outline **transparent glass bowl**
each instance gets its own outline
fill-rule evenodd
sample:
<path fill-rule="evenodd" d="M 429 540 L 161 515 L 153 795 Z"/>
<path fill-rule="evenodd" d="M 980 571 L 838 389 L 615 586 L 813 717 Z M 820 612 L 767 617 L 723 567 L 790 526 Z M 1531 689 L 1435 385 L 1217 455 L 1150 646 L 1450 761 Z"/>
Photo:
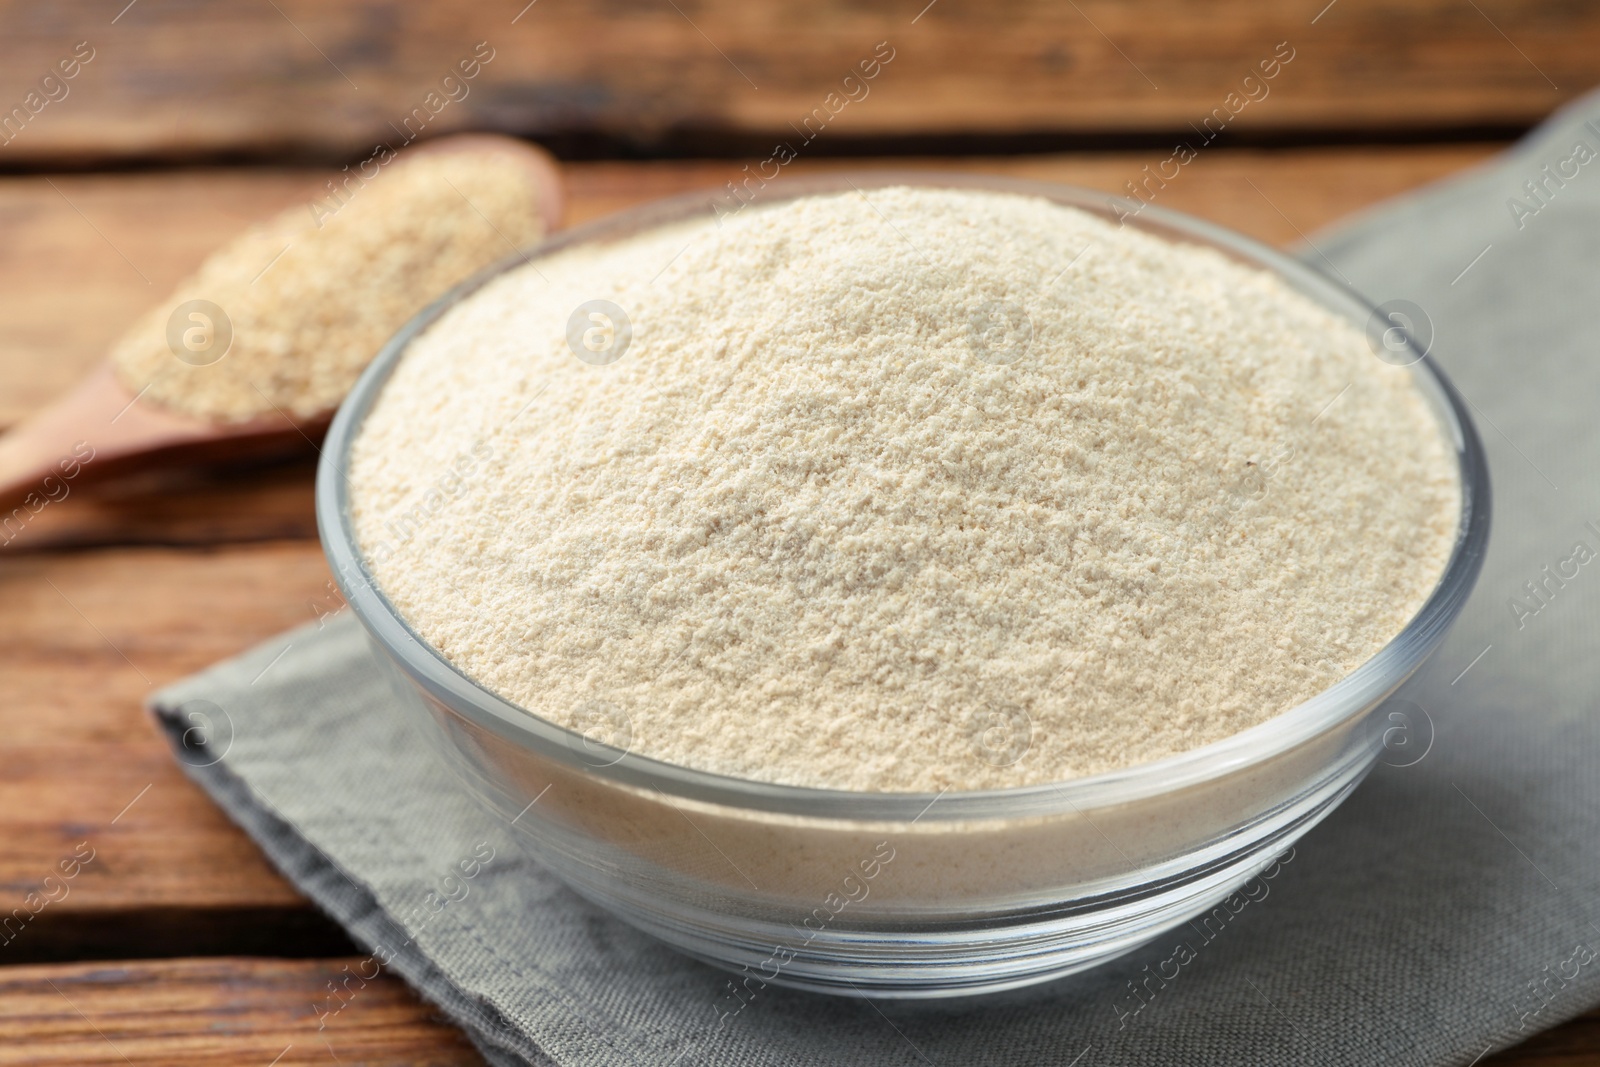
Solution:
<path fill-rule="evenodd" d="M 1378 707 L 1434 650 L 1461 609 L 1479 572 L 1488 537 L 1490 501 L 1485 455 L 1461 399 L 1432 361 L 1419 352 L 1412 369 L 1459 461 L 1463 503 L 1453 556 L 1429 600 L 1402 631 L 1359 669 L 1298 707 L 1222 741 L 1156 762 L 1055 784 L 944 794 L 860 793 L 769 784 L 687 769 L 595 742 L 510 704 L 465 676 L 413 630 L 376 586 L 353 537 L 345 476 L 351 439 L 411 340 L 487 279 L 526 261 L 518 255 L 458 287 L 412 320 L 379 354 L 346 400 L 329 430 L 316 486 L 319 527 L 330 565 L 351 607 L 398 676 L 397 703 L 420 711 L 438 745 L 474 792 L 507 821 L 548 868 L 593 902 L 686 953 L 737 972 L 721 1010 L 731 1012 L 767 983 L 860 996 L 930 997 L 972 994 L 1021 986 L 1093 966 L 1217 905 L 1270 863 L 1353 790 L 1382 750 Z M 1200 220 L 1146 206 L 1128 224 L 1272 271 L 1310 298 L 1365 327 L 1374 309 L 1321 275 L 1267 247 Z M 1113 219 L 1120 201 L 1103 194 L 1050 184 L 923 172 L 856 172 L 808 181 L 789 179 L 765 204 L 807 194 L 903 184 L 1032 194 Z M 703 194 L 663 201 L 566 232 L 527 254 L 533 258 L 578 242 L 611 240 L 708 211 Z"/>

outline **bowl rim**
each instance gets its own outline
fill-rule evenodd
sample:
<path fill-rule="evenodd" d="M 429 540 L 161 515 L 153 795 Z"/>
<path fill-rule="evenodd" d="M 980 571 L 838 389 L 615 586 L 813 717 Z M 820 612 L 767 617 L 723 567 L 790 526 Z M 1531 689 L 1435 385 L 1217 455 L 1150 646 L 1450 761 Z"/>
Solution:
<path fill-rule="evenodd" d="M 348 453 L 362 423 L 409 344 L 462 300 L 501 274 L 576 244 L 616 240 L 666 224 L 715 213 L 716 190 L 701 190 L 637 206 L 566 230 L 505 258 L 464 280 L 414 316 L 385 344 L 362 374 L 333 418 L 319 461 L 315 493 L 318 530 L 334 579 L 364 630 L 424 693 L 483 729 L 573 768 L 626 787 L 650 790 L 689 801 L 805 818 L 895 823 L 1051 815 L 1111 806 L 1194 786 L 1276 758 L 1372 709 L 1414 672 L 1438 645 L 1471 593 L 1487 549 L 1491 503 L 1487 459 L 1465 402 L 1428 352 L 1406 339 L 1417 359 L 1409 365 L 1457 458 L 1461 506 L 1451 557 L 1424 605 L 1386 645 L 1345 677 L 1300 704 L 1227 738 L 1157 760 L 1068 780 L 972 791 L 871 792 L 781 784 L 703 771 L 599 744 L 500 697 L 465 674 L 418 634 L 381 591 L 358 547 L 349 509 Z M 767 196 L 761 209 L 809 195 L 898 186 L 986 191 L 1040 197 L 1183 243 L 1198 244 L 1275 275 L 1328 310 L 1364 327 L 1379 313 L 1366 298 L 1306 264 L 1217 224 L 1136 200 L 1060 183 L 949 171 L 839 168 L 818 176 L 789 176 L 781 195 Z"/>

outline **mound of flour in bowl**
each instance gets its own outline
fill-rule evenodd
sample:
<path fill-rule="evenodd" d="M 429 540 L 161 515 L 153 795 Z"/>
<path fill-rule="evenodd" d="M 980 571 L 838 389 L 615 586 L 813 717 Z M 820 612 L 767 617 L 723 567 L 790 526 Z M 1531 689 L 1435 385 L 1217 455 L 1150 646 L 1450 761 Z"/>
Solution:
<path fill-rule="evenodd" d="M 1420 608 L 1447 563 L 1459 507 L 1456 467 L 1409 372 L 1374 359 L 1361 332 L 1265 274 L 1198 247 L 1176 245 L 1035 197 L 903 187 L 813 197 L 559 253 L 503 275 L 445 314 L 407 350 L 355 440 L 348 469 L 357 537 L 379 586 L 416 630 L 470 677 L 535 714 L 669 762 L 747 778 L 821 787 L 892 791 L 990 788 L 1071 778 L 1168 756 L 1252 727 L 1328 687 L 1384 646 Z"/>

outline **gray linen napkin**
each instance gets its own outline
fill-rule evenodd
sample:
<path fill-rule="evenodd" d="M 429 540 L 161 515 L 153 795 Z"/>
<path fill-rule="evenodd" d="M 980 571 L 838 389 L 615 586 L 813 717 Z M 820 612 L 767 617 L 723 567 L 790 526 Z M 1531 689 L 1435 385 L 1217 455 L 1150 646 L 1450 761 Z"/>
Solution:
<path fill-rule="evenodd" d="M 1493 165 L 1378 210 L 1305 250 L 1306 259 L 1379 301 L 1410 300 L 1408 318 L 1473 404 L 1491 457 L 1497 529 L 1475 596 L 1448 642 L 1405 691 L 1413 732 L 1340 810 L 1308 835 L 1247 906 L 1209 940 L 1189 928 L 1170 933 L 1097 971 L 996 1000 L 940 1005 L 866 1004 L 768 989 L 722 1025 L 726 976 L 683 958 L 592 908 L 519 853 L 507 826 L 476 808 L 394 707 L 395 693 L 348 616 L 298 631 L 160 692 L 153 707 L 192 774 L 301 889 L 465 1028 L 493 1063 L 771 1065 L 937 1063 L 1103 1065 L 1191 1063 L 1464 1064 L 1600 1002 L 1600 720 L 1594 713 L 1600 686 L 1600 565 L 1574 546 L 1600 551 L 1599 361 L 1592 352 L 1600 315 L 1600 159 L 1600 100 L 1577 104 Z M 1163 972 L 1181 940 L 1195 956 L 1137 997 L 1128 982 Z M 328 1028 L 361 1003 L 334 996 L 323 1007 Z"/>

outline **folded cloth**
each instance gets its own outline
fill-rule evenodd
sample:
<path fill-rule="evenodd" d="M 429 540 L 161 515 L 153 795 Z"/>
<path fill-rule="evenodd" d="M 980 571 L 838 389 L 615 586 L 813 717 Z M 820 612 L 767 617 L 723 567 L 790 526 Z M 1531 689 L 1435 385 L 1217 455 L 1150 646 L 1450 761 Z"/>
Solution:
<path fill-rule="evenodd" d="M 1406 690 L 1408 735 L 1342 807 L 1308 835 L 1223 927 L 1173 930 L 1107 966 L 1019 994 L 955 1004 L 875 1004 L 768 989 L 726 1019 L 726 975 L 682 957 L 590 906 L 519 852 L 508 826 L 473 803 L 407 716 L 396 714 L 392 683 L 348 616 L 292 633 L 162 691 L 152 705 L 189 771 L 295 883 L 373 953 L 361 976 L 385 963 L 462 1025 L 490 1061 L 598 1065 L 1045 1064 L 1464 1064 L 1600 1002 L 1600 719 L 1594 711 L 1600 688 L 1600 485 L 1599 361 L 1592 352 L 1600 303 L 1600 100 L 1579 102 L 1491 165 L 1374 211 L 1305 249 L 1305 259 L 1380 302 L 1395 301 L 1414 337 L 1429 344 L 1472 405 L 1490 455 L 1496 511 L 1491 550 L 1474 597 L 1448 641 Z M 325 1026 L 338 1027 L 341 999 L 323 1005 Z"/>

